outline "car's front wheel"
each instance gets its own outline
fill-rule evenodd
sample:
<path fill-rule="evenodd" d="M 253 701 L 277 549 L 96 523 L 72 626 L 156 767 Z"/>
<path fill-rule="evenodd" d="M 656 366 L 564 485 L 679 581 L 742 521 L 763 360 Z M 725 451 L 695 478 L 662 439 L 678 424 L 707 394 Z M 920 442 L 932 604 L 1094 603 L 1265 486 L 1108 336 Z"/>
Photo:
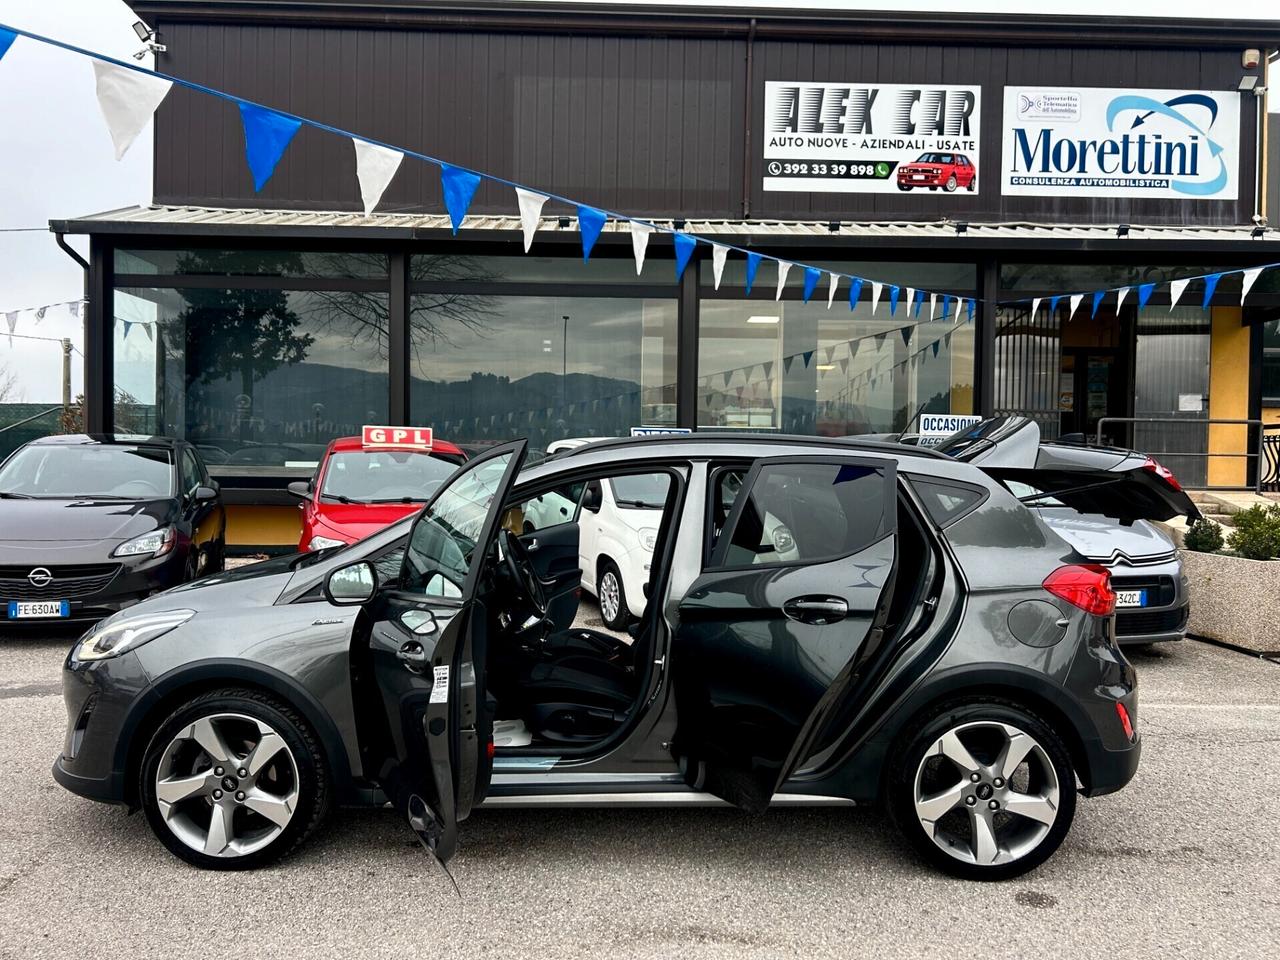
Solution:
<path fill-rule="evenodd" d="M 908 840 L 928 862 L 946 872 L 968 879 L 997 880 L 1014 877 L 1035 868 L 1053 854 L 1069 830 L 1076 804 L 1075 775 L 1069 753 L 1061 737 L 1037 715 L 1016 703 L 996 700 L 964 700 L 947 704 L 908 735 L 905 749 L 897 750 L 889 774 L 886 799 L 891 815 Z"/>
<path fill-rule="evenodd" d="M 957 187 L 957 177 L 953 174 L 949 176 L 944 185 L 945 192 L 954 192 Z"/>
<path fill-rule="evenodd" d="M 624 630 L 629 623 L 630 615 L 621 575 L 615 564 L 607 560 L 601 564 L 597 582 L 597 596 L 603 621 L 607 627 L 613 630 Z"/>
<path fill-rule="evenodd" d="M 140 769 L 139 797 L 153 831 L 171 852 L 197 866 L 213 869 L 244 869 L 263 865 L 287 854 L 310 834 L 327 812 L 330 782 L 321 746 L 305 721 L 294 709 L 256 690 L 224 689 L 201 694 L 176 709 L 159 727 L 149 742 Z"/>

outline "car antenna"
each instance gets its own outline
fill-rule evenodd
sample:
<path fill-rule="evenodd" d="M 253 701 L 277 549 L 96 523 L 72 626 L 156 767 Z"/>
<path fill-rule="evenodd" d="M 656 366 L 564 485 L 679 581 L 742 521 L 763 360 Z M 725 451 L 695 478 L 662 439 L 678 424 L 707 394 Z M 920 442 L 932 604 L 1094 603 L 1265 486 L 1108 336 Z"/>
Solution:
<path fill-rule="evenodd" d="M 900 437 L 906 434 L 910 429 L 912 424 L 915 423 L 930 401 L 927 400 L 919 406 L 913 416 L 908 420 L 903 429 L 899 434 Z"/>

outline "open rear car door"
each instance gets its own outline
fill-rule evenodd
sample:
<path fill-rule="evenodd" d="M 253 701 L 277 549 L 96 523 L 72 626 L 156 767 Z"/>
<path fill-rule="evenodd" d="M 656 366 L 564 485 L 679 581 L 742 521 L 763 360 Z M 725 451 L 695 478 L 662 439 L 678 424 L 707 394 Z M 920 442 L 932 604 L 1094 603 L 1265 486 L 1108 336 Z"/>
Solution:
<path fill-rule="evenodd" d="M 1039 424 L 1027 418 L 1011 416 L 985 420 L 945 439 L 934 449 L 973 464 L 997 480 L 1017 481 L 1040 492 L 1020 498 L 1030 506 L 1044 505 L 1050 498 L 1083 514 L 1098 514 L 1129 525 L 1138 520 L 1162 521 L 1185 515 L 1190 521 L 1199 518 L 1199 512 L 1172 474 L 1154 459 L 1139 452 L 1115 448 L 1041 442 Z"/>
<path fill-rule="evenodd" d="M 456 849 L 458 822 L 465 819 L 489 779 L 492 718 L 485 711 L 484 671 L 485 615 L 477 596 L 493 571 L 486 568 L 499 527 L 501 507 L 522 462 L 526 444 L 523 440 L 497 447 L 460 468 L 435 494 L 411 527 L 398 581 L 376 587 L 357 619 L 351 646 L 353 689 L 364 775 L 378 784 L 427 848 L 443 863 Z M 343 588 L 334 578 L 371 575 L 368 563 L 334 570 L 325 588 L 331 599 Z"/>
<path fill-rule="evenodd" d="M 752 812 L 762 811 L 789 775 L 808 757 L 827 746 L 827 718 L 857 691 L 860 666 L 880 649 L 888 604 L 896 575 L 896 465 L 894 460 L 827 455 L 758 460 L 747 473 L 703 572 L 680 603 L 670 665 L 678 718 L 673 748 L 689 783 Z"/>

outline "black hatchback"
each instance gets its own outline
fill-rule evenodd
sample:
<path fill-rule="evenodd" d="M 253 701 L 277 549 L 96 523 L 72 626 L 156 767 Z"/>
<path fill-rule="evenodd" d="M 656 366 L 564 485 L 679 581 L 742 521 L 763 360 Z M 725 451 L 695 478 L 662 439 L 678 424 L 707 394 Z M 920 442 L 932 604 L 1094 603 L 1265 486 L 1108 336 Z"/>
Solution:
<path fill-rule="evenodd" d="M 118 435 L 68 435 L 38 439 L 16 450 L 0 466 L 0 621 L 6 629 L 27 625 L 80 624 L 98 621 L 160 591 L 224 568 L 226 518 L 220 492 L 195 448 L 187 442 L 168 438 Z"/>

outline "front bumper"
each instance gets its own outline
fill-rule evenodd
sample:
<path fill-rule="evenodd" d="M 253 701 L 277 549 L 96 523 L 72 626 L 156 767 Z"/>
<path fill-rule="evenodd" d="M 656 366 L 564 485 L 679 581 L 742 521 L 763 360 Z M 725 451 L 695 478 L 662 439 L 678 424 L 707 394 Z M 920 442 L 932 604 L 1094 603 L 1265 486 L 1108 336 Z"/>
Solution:
<path fill-rule="evenodd" d="M 1140 566 L 1131 565 L 1122 560 L 1109 565 L 1113 586 L 1117 590 L 1145 590 L 1148 598 L 1148 604 L 1139 608 L 1116 608 L 1116 639 L 1120 645 L 1133 645 L 1184 639 L 1189 616 L 1189 591 L 1180 560 L 1176 558 L 1164 563 Z"/>
<path fill-rule="evenodd" d="M 915 187 L 933 187 L 940 186 L 946 182 L 947 176 L 940 174 L 924 174 L 907 172 L 907 173 L 900 172 L 897 177 L 897 181 L 900 186 Z"/>
<path fill-rule="evenodd" d="M 62 596 L 57 594 L 56 579 L 49 589 L 50 595 L 40 599 L 67 600 L 70 615 L 56 618 L 9 619 L 8 615 L 9 601 L 30 598 L 0 596 L 0 624 L 5 630 L 24 631 L 35 629 L 46 631 L 67 628 L 83 629 L 164 590 L 185 582 L 186 552 L 179 546 L 165 556 L 153 559 L 117 558 L 113 561 L 119 564 L 117 572 L 101 588 L 91 592 Z"/>

